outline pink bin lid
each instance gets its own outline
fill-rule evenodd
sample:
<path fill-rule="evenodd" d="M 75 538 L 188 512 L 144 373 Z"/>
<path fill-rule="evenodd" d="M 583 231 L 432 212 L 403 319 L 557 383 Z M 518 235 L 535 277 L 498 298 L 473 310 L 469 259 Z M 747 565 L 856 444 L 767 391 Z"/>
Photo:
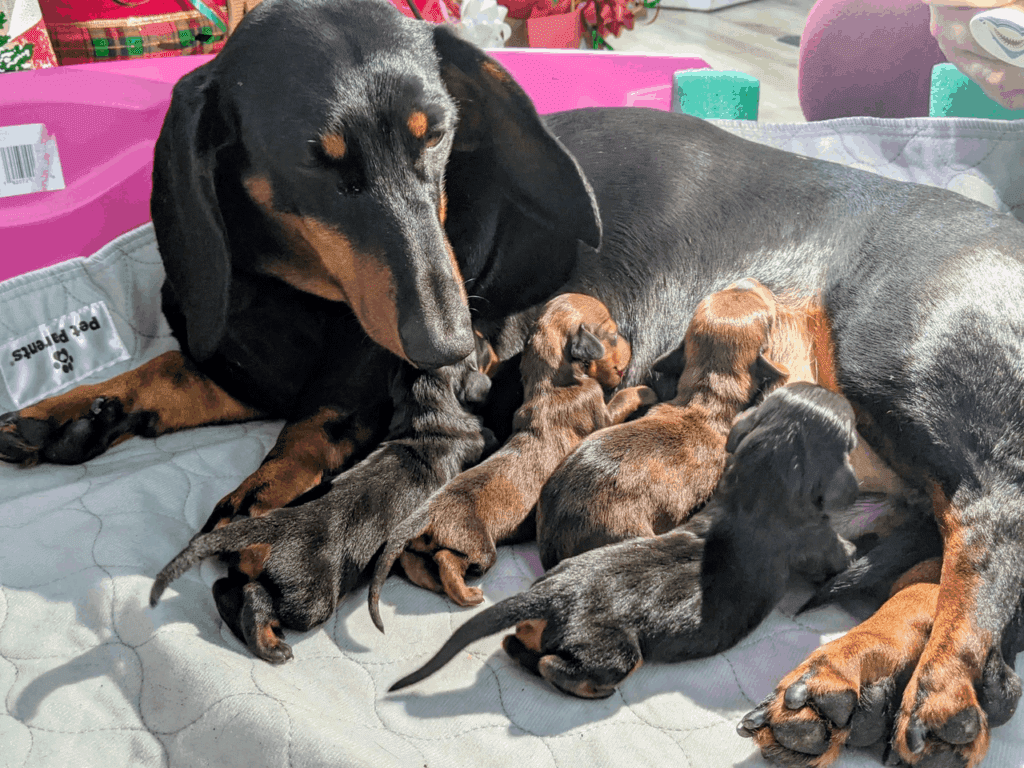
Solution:
<path fill-rule="evenodd" d="M 55 140 L 66 188 L 0 198 L 1 280 L 74 257 L 91 255 L 116 237 L 148 221 L 153 148 L 169 103 L 172 84 L 186 73 L 211 59 L 211 55 L 90 64 L 2 75 L 0 94 L 0 127 L 41 123 Z M 674 71 L 709 68 L 700 58 L 604 52 L 524 49 L 502 49 L 491 52 L 523 86 L 542 114 L 580 107 L 605 106 L 640 106 L 668 110 Z"/>

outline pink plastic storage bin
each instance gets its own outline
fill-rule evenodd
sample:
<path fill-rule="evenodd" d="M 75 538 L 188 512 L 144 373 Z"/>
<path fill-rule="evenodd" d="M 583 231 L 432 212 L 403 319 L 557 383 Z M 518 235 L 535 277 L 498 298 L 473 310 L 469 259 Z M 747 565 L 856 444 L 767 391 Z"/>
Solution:
<path fill-rule="evenodd" d="M 41 122 L 56 140 L 66 189 L 0 198 L 0 280 L 71 258 L 91 254 L 121 234 L 148 221 L 153 148 L 166 111 L 173 83 L 187 72 L 211 59 L 210 55 L 72 66 L 3 75 L 0 91 L 0 127 Z M 605 52 L 503 49 L 490 52 L 507 67 L 534 100 L 540 113 L 590 106 L 640 106 L 669 110 L 672 76 L 676 70 L 709 68 L 705 61 L 692 57 L 654 56 Z"/>

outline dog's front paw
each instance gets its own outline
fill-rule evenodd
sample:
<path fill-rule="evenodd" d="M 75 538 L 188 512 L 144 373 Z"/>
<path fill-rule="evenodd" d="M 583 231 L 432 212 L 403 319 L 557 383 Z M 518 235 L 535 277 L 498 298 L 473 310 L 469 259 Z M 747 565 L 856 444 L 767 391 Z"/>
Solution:
<path fill-rule="evenodd" d="M 869 746 L 882 740 L 890 733 L 898 700 L 899 670 L 889 669 L 887 674 L 865 685 L 858 684 L 857 677 L 861 671 L 859 660 L 829 660 L 826 653 L 813 657 L 784 680 L 772 695 L 744 717 L 738 727 L 740 735 L 754 738 L 766 760 L 786 766 L 813 766 L 821 768 L 834 762 L 844 746 Z"/>
<path fill-rule="evenodd" d="M 56 429 L 54 425 L 45 420 L 21 417 L 18 412 L 10 412 L 0 416 L 0 460 L 25 466 L 32 466 L 40 462 L 42 448 L 49 443 Z"/>
<path fill-rule="evenodd" d="M 44 461 L 59 464 L 78 464 L 95 457 L 116 443 L 120 438 L 134 434 L 146 435 L 152 433 L 155 415 L 144 411 L 126 412 L 120 400 L 112 397 L 99 397 L 69 415 L 40 418 L 21 415 L 26 411 L 6 414 L 0 418 L 0 459 L 28 466 Z M 46 408 L 44 403 L 30 410 L 43 412 Z"/>
<path fill-rule="evenodd" d="M 952 638 L 935 638 L 936 651 L 932 652 L 931 643 L 904 692 L 902 707 L 897 719 L 893 747 L 902 760 L 917 766 L 971 768 L 981 761 L 988 749 L 990 728 L 1006 722 L 1013 714 L 1021 695 L 1021 680 L 1005 662 L 997 649 L 991 649 L 979 681 L 964 662 L 970 656 L 953 647 Z"/>
<path fill-rule="evenodd" d="M 874 616 L 845 635 L 818 649 L 799 667 L 782 680 L 773 694 L 743 718 L 737 729 L 740 734 L 754 739 L 767 759 L 785 766 L 812 766 L 822 768 L 834 762 L 844 746 L 866 747 L 886 739 L 892 731 L 902 694 L 927 641 L 934 616 L 938 585 L 930 584 L 912 584 L 892 598 Z"/>

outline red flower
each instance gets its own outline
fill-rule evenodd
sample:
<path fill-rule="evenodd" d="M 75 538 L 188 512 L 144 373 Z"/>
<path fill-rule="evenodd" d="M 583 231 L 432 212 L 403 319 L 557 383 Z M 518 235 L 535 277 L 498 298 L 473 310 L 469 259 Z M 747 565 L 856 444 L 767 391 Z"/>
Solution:
<path fill-rule="evenodd" d="M 634 15 L 628 7 L 628 0 L 600 0 L 600 20 L 598 20 L 595 8 L 595 0 L 589 0 L 583 7 L 583 15 L 588 26 L 592 27 L 596 25 L 598 33 L 603 37 L 609 34 L 617 37 L 621 34 L 622 28 L 633 29 L 634 23 Z"/>

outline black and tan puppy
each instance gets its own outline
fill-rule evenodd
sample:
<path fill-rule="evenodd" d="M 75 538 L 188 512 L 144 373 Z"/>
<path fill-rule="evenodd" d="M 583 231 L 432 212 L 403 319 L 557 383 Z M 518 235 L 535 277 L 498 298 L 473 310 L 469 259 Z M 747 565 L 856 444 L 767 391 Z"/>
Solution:
<path fill-rule="evenodd" d="M 291 647 L 283 641 L 283 629 L 306 631 L 331 617 L 340 598 L 363 580 L 373 559 L 410 512 L 466 466 L 478 460 L 485 447 L 478 418 L 465 411 L 464 404 L 482 401 L 489 388 L 489 380 L 477 370 L 477 355 L 423 376 L 403 366 L 392 386 L 396 399 L 392 435 L 365 460 L 338 478 L 326 495 L 297 507 L 278 510 L 267 516 L 238 520 L 197 535 L 157 576 L 149 597 L 154 607 L 169 584 L 204 558 L 226 554 L 231 565 L 228 576 L 217 581 L 213 589 L 219 613 L 231 630 L 255 655 L 271 663 L 281 663 L 292 657 Z"/>
<path fill-rule="evenodd" d="M 401 689 L 434 673 L 470 642 L 517 624 L 516 634 L 506 637 L 503 646 L 513 658 L 566 693 L 587 698 L 604 698 L 645 661 L 672 662 L 709 656 L 730 647 L 755 628 L 782 598 L 791 573 L 799 571 L 819 581 L 846 567 L 851 547 L 832 531 L 826 513 L 849 504 L 856 495 L 856 480 L 847 458 L 855 443 L 853 412 L 846 400 L 817 386 L 802 383 L 777 390 L 736 424 L 728 438 L 729 462 L 712 502 L 684 525 L 660 537 L 621 542 L 570 558 L 539 579 L 530 589 L 480 613 L 465 623 L 424 667 L 397 682 L 390 690 Z"/>
<path fill-rule="evenodd" d="M 724 467 L 726 440 L 734 419 L 763 390 L 785 380 L 786 374 L 765 356 L 778 310 L 774 295 L 756 280 L 745 279 L 705 298 L 697 308 L 684 339 L 685 367 L 674 399 L 655 407 L 641 419 L 603 431 L 582 443 L 553 473 L 541 492 L 537 515 L 537 536 L 542 564 L 547 568 L 584 551 L 635 536 L 651 536 L 673 529 L 711 496 Z"/>
<path fill-rule="evenodd" d="M 465 584 L 467 573 L 482 574 L 496 562 L 496 544 L 534 538 L 533 509 L 543 485 L 560 461 L 586 436 L 599 429 L 621 422 L 642 405 L 655 403 L 655 393 L 647 387 L 632 387 L 616 393 L 606 405 L 604 394 L 618 386 L 631 358 L 630 346 L 601 302 L 583 294 L 563 294 L 547 302 L 522 357 L 521 369 L 526 400 L 514 416 L 514 433 L 501 449 L 480 464 L 462 473 L 431 499 L 425 511 L 431 524 L 409 544 L 400 561 L 407 576 L 419 586 L 446 594 L 459 605 L 477 605 L 484 599 L 481 590 Z"/>

